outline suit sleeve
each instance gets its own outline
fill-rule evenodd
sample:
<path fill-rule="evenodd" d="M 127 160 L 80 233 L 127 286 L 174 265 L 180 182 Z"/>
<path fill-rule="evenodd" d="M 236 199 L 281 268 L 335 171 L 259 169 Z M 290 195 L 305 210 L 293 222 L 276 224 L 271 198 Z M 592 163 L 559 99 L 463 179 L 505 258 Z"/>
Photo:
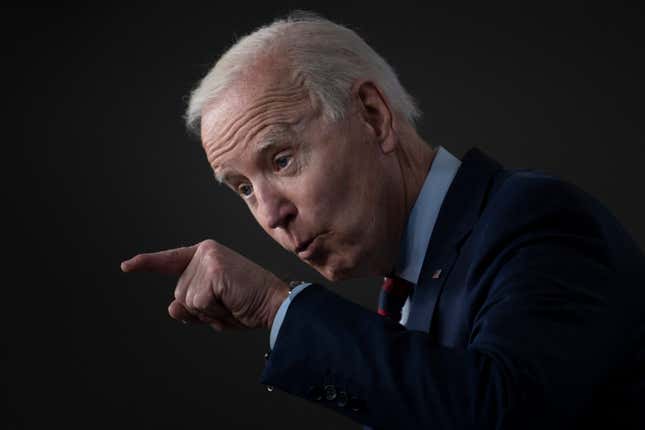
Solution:
<path fill-rule="evenodd" d="M 406 330 L 403 326 L 349 301 L 319 285 L 313 285 L 296 296 L 284 319 L 279 336 L 261 377 L 261 382 L 328 407 L 360 423 L 376 428 L 489 429 L 569 428 L 594 405 L 595 388 L 606 383 L 624 348 L 621 335 L 628 322 L 618 314 L 614 298 L 617 279 L 609 263 L 607 248 L 594 221 L 576 205 L 554 209 L 541 203 L 541 197 L 552 197 L 552 190 L 534 190 L 529 201 L 520 199 L 521 205 L 501 206 L 489 228 L 494 235 L 481 234 L 484 257 L 473 265 L 466 286 L 484 291 L 481 305 L 470 324 L 471 330 L 469 342 L 464 348 L 449 348 L 438 344 L 425 332 Z"/>

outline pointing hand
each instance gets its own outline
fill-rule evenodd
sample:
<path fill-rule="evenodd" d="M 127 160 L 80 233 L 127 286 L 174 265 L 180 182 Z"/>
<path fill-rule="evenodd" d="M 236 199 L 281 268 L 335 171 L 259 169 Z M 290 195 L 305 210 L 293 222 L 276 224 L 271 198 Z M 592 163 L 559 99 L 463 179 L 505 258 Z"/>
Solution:
<path fill-rule="evenodd" d="M 230 249 L 212 240 L 206 240 L 194 245 L 151 253 L 139 254 L 121 263 L 121 269 L 125 272 L 147 271 L 178 276 L 173 300 L 168 309 L 170 316 L 175 319 L 188 322 L 209 324 L 217 331 L 234 328 L 250 328 L 265 327 L 270 328 L 278 308 L 288 294 L 287 284 L 265 269 Z"/>

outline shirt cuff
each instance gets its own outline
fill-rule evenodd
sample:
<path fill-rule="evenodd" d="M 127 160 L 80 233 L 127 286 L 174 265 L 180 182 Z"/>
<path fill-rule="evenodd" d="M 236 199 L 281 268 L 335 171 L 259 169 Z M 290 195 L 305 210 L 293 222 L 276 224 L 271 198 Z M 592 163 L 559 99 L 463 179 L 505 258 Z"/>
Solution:
<path fill-rule="evenodd" d="M 272 350 L 274 346 L 276 340 L 281 326 L 289 306 L 292 300 L 303 290 L 312 284 L 309 282 L 303 282 L 292 289 L 290 294 L 283 302 L 279 308 L 274 318 L 270 334 L 270 349 Z"/>

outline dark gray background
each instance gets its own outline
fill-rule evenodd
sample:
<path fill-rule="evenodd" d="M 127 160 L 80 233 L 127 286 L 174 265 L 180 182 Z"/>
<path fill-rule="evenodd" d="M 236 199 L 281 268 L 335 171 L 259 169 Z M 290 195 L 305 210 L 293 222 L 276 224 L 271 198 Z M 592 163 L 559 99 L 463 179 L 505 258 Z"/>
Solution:
<path fill-rule="evenodd" d="M 175 247 L 213 237 L 277 273 L 321 282 L 321 278 L 273 242 L 255 223 L 242 202 L 214 180 L 199 143 L 188 136 L 181 120 L 188 92 L 236 37 L 295 7 L 311 9 L 354 28 L 392 64 L 425 113 L 419 128 L 423 136 L 460 157 L 474 145 L 508 166 L 538 168 L 575 183 L 608 205 L 641 245 L 645 244 L 643 154 L 642 10 L 636 9 L 591 9 L 580 4 L 570 7 L 447 9 L 443 7 L 377 3 L 332 6 L 325 2 L 262 7 L 244 1 L 237 6 L 197 8 L 186 5 L 147 9 L 3 9 L 5 93 L 5 134 L 6 214 L 13 218 L 6 229 L 5 313 L 7 332 L 8 428 L 253 428 L 357 428 L 350 420 L 285 393 L 268 393 L 258 381 L 268 343 L 268 331 L 218 334 L 205 327 L 184 327 L 167 316 L 175 279 L 149 274 L 121 274 L 119 262 L 137 253 Z M 374 309 L 380 279 L 363 279 L 330 286 L 341 295 Z"/>

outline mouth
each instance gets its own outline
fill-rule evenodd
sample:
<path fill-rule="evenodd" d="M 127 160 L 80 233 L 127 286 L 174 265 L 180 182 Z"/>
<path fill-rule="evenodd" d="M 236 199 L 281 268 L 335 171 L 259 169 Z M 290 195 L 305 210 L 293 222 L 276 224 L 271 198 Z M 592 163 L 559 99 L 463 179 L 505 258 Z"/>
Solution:
<path fill-rule="evenodd" d="M 299 258 L 304 259 L 310 258 L 314 253 L 318 247 L 316 239 L 320 237 L 321 233 L 299 244 L 294 251 L 298 256 Z"/>
<path fill-rule="evenodd" d="M 316 236 L 313 237 L 305 241 L 298 244 L 294 250 L 295 253 L 298 254 L 306 249 L 312 243 Z"/>

